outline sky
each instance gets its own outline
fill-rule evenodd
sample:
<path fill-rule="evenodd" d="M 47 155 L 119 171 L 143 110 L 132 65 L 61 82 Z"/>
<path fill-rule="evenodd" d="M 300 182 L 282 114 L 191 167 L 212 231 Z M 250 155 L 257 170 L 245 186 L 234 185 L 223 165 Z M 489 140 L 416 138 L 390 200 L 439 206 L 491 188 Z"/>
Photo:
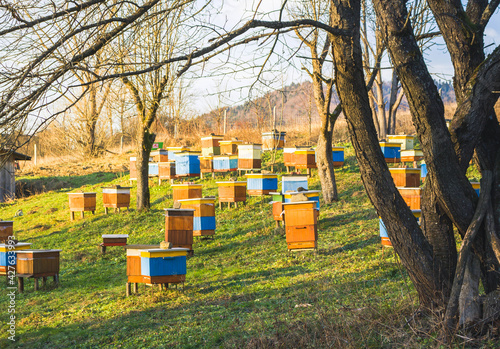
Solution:
<path fill-rule="evenodd" d="M 213 72 L 222 73 L 222 63 L 226 64 L 232 62 L 239 68 L 249 66 L 252 61 L 262 61 L 262 54 L 269 52 L 261 46 L 249 45 L 243 49 L 232 50 L 230 60 L 225 56 L 208 64 L 203 67 L 203 72 L 193 71 L 198 77 L 194 89 L 197 96 L 193 107 L 199 112 L 207 112 L 213 108 L 241 104 L 251 95 L 252 97 L 261 95 L 270 90 L 277 89 L 295 82 L 307 81 L 308 77 L 302 70 L 288 66 L 290 62 L 299 67 L 307 61 L 296 58 L 286 61 L 291 53 L 278 49 L 283 59 L 279 63 L 276 56 L 270 60 L 271 65 L 275 64 L 278 71 L 274 74 L 266 74 L 267 79 L 272 85 L 268 87 L 255 83 L 255 76 L 259 70 L 252 69 L 227 75 L 223 78 Z M 225 0 L 223 4 L 221 11 L 214 19 L 228 30 L 233 29 L 241 22 L 248 19 L 253 15 L 253 11 L 260 2 L 259 12 L 266 14 L 266 19 L 276 19 L 278 15 L 277 9 L 281 6 L 282 0 L 266 0 L 261 2 L 256 0 Z M 434 76 L 436 80 L 452 81 L 453 69 L 444 41 L 439 38 L 433 46 L 425 52 L 424 56 L 428 63 L 428 69 Z M 500 44 L 500 12 L 498 9 L 491 19 L 485 31 L 485 40 L 486 54 L 491 53 L 496 46 Z M 383 80 L 389 80 L 391 76 L 391 70 L 383 70 Z M 287 40 L 291 46 L 297 45 L 297 41 L 292 38 Z M 382 64 L 389 65 L 388 60 L 384 59 Z M 308 56 L 306 50 L 299 55 Z M 229 64 L 230 68 L 224 68 L 228 71 L 234 68 Z M 252 91 L 247 87 L 254 84 Z"/>

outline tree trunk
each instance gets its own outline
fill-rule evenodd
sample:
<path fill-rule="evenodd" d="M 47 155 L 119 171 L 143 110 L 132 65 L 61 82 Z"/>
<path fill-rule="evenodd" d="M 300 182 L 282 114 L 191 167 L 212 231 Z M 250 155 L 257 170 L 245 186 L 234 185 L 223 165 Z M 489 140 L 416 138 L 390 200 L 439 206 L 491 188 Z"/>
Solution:
<path fill-rule="evenodd" d="M 324 202 L 328 204 L 334 201 L 338 201 L 338 195 L 334 171 L 332 152 L 332 144 L 334 123 L 338 116 L 338 115 L 332 115 L 325 114 L 321 115 L 321 122 L 322 122 L 316 150 L 316 164 L 321 185 Z M 339 108 L 338 114 L 339 114 L 341 109 Z"/>
<path fill-rule="evenodd" d="M 136 163 L 137 171 L 137 198 L 136 207 L 138 211 L 149 210 L 150 206 L 149 177 L 149 160 L 151 149 L 155 139 L 156 135 L 149 133 L 148 129 L 143 129 L 138 132 L 137 149 L 137 159 Z"/>
<path fill-rule="evenodd" d="M 386 225 L 389 237 L 393 245 L 408 273 L 418 293 L 422 305 L 442 304 L 442 299 L 436 296 L 436 292 L 441 286 L 440 280 L 434 274 L 433 267 L 432 248 L 426 240 L 413 215 L 397 190 L 395 186 L 380 148 L 372 117 L 368 96 L 363 74 L 359 33 L 360 13 L 360 2 L 345 0 L 341 0 L 332 5 L 331 16 L 332 26 L 345 29 L 350 34 L 332 37 L 332 46 L 335 68 L 335 76 L 336 86 L 348 124 L 352 142 L 358 162 L 362 179 L 369 198 Z"/>

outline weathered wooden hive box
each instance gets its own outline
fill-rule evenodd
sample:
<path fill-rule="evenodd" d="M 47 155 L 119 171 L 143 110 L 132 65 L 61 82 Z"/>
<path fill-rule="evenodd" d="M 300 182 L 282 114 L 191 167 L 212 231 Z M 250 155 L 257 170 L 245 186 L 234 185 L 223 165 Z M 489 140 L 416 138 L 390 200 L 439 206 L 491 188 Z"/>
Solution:
<path fill-rule="evenodd" d="M 255 173 L 245 174 L 247 178 L 247 189 L 248 195 L 253 196 L 257 196 L 266 195 L 272 192 L 277 191 L 278 187 L 278 175 L 270 173 L 269 174 Z"/>
<path fill-rule="evenodd" d="M 471 184 L 473 188 L 478 196 L 480 195 L 480 182 L 471 182 Z"/>
<path fill-rule="evenodd" d="M 238 155 L 217 155 L 219 156 L 214 156 L 213 160 L 214 172 L 221 172 L 236 171 L 238 168 Z"/>
<path fill-rule="evenodd" d="M 282 203 L 284 202 L 284 195 L 280 192 L 270 192 L 269 195 L 271 195 L 271 200 L 273 219 L 277 222 L 283 221 L 283 217 L 282 213 L 283 211 L 283 207 Z"/>
<path fill-rule="evenodd" d="M 177 153 L 176 162 L 176 176 L 181 177 L 193 177 L 200 176 L 200 158 L 199 160 L 200 152 L 185 151 L 187 152 L 183 152 Z"/>
<path fill-rule="evenodd" d="M 202 185 L 193 183 L 183 183 L 181 184 L 176 184 L 172 185 L 173 197 L 174 202 L 179 200 L 195 198 L 202 198 Z"/>
<path fill-rule="evenodd" d="M 191 148 L 184 146 L 178 146 L 174 147 L 167 147 L 168 157 L 169 161 L 176 161 L 178 153 L 179 153 L 191 150 L 189 149 Z"/>
<path fill-rule="evenodd" d="M 379 142 L 381 149 L 385 159 L 386 163 L 395 163 L 400 162 L 401 158 L 401 153 L 400 155 L 401 148 L 401 144 L 399 143 L 383 142 Z"/>
<path fill-rule="evenodd" d="M 16 270 L 17 274 L 20 274 L 25 277 L 34 277 L 36 278 L 41 277 L 54 276 L 59 274 L 60 266 L 60 252 L 63 250 L 56 250 L 24 250 L 17 252 L 17 263 Z"/>
<path fill-rule="evenodd" d="M 159 162 L 158 164 L 159 178 L 161 180 L 166 180 L 173 179 L 177 178 L 176 173 L 176 165 L 174 161 L 170 161 L 168 162 Z"/>
<path fill-rule="evenodd" d="M 129 167 L 130 175 L 130 180 L 137 180 L 137 172 L 136 161 L 136 157 L 130 157 L 130 169 Z"/>
<path fill-rule="evenodd" d="M 103 243 L 101 244 L 104 246 L 126 246 L 127 244 L 128 234 L 102 234 Z"/>
<path fill-rule="evenodd" d="M 216 227 L 215 210 L 215 198 L 198 198 L 194 199 L 179 200 L 182 209 L 194 209 L 193 224 L 193 236 L 207 236 L 214 235 Z"/>
<path fill-rule="evenodd" d="M 335 168 L 338 168 L 343 166 L 345 161 L 345 157 L 344 152 L 345 148 L 343 147 L 333 147 L 332 150 L 332 154 L 333 164 Z"/>
<path fill-rule="evenodd" d="M 103 203 L 104 207 L 113 208 L 121 208 L 125 207 L 128 208 L 130 204 L 130 187 L 125 187 L 117 186 L 115 187 L 103 187 Z"/>
<path fill-rule="evenodd" d="M 193 240 L 193 227 L 194 209 L 165 209 L 165 241 L 172 243 L 173 247 L 180 247 L 192 250 Z"/>
<path fill-rule="evenodd" d="M 96 209 L 96 192 L 89 192 L 87 193 L 68 193 L 69 201 L 69 205 L 70 211 L 90 211 L 94 212 Z"/>
<path fill-rule="evenodd" d="M 168 156 L 168 150 L 164 149 L 157 149 L 159 150 L 151 151 L 150 153 L 150 157 L 152 157 L 154 162 L 165 162 L 169 161 Z"/>
<path fill-rule="evenodd" d="M 396 186 L 397 187 L 420 187 L 420 169 L 416 168 L 389 168 L 389 170 Z"/>
<path fill-rule="evenodd" d="M 220 202 L 246 202 L 246 197 L 247 181 L 221 181 L 216 183 L 218 187 L 218 196 Z"/>
<path fill-rule="evenodd" d="M 219 142 L 223 140 L 224 137 L 221 135 L 209 135 L 211 136 L 202 137 L 201 140 L 202 154 L 203 156 L 216 155 L 220 155 L 221 151 Z"/>
<path fill-rule="evenodd" d="M 169 283 L 184 282 L 187 270 L 186 263 L 188 248 L 172 248 L 170 249 L 149 249 L 140 251 L 141 267 L 141 274 L 143 277 L 143 282 L 151 284 L 160 284 Z"/>
<path fill-rule="evenodd" d="M 279 132 L 275 130 L 274 131 L 262 133 L 262 149 L 265 150 L 271 150 L 275 148 L 279 150 L 283 148 L 285 144 L 285 142 L 286 132 L 283 131 Z"/>
<path fill-rule="evenodd" d="M 319 201 L 320 190 L 307 190 L 309 191 L 291 192 L 287 192 L 283 193 L 284 197 L 284 201 L 285 203 L 289 203 L 293 201 L 292 197 L 300 194 L 301 195 L 305 195 L 309 201 L 311 201 L 315 203 L 315 207 L 318 211 L 320 208 L 320 199 Z"/>
<path fill-rule="evenodd" d="M 318 237 L 317 228 L 317 223 L 318 211 L 315 202 L 311 201 L 299 202 L 283 203 L 286 240 L 288 246 L 288 250 L 307 249 L 316 249 Z"/>
<path fill-rule="evenodd" d="M 0 219 L 0 242 L 2 242 L 6 243 L 9 241 L 9 237 L 14 235 L 13 230 L 13 221 L 1 221 Z"/>
<path fill-rule="evenodd" d="M 401 162 L 413 162 L 422 160 L 424 158 L 422 150 L 418 149 L 411 149 L 407 150 L 401 150 Z"/>
<path fill-rule="evenodd" d="M 414 136 L 406 135 L 387 135 L 387 138 L 388 142 L 395 143 L 399 143 L 401 146 L 401 150 L 407 150 L 414 149 Z"/>
<path fill-rule="evenodd" d="M 241 140 L 221 140 L 220 142 L 219 140 L 220 150 L 220 154 L 223 155 L 238 155 L 238 145 L 242 144 L 244 142 Z"/>
<path fill-rule="evenodd" d="M 297 147 L 284 147 L 283 150 L 283 157 L 284 165 L 287 167 L 291 167 L 295 166 L 294 159 L 294 155 L 296 148 Z"/>
<path fill-rule="evenodd" d="M 250 170 L 261 169 L 261 162 L 262 144 L 242 144 L 238 146 L 238 169 L 243 170 Z"/>
<path fill-rule="evenodd" d="M 293 192 L 297 191 L 298 188 L 301 187 L 307 190 L 308 188 L 308 176 L 304 175 L 284 175 L 281 177 L 282 187 L 282 192 L 284 193 L 289 192 Z"/>
<path fill-rule="evenodd" d="M 385 225 L 380 216 L 379 219 L 379 230 L 381 239 L 381 243 L 383 246 L 387 246 L 392 247 L 392 244 L 388 236 L 387 230 Z M 412 212 L 418 223 L 420 224 L 421 210 L 419 209 L 412 209 Z"/>
<path fill-rule="evenodd" d="M 214 172 L 213 161 L 213 156 L 200 156 L 200 172 L 203 173 L 210 173 Z"/>
<path fill-rule="evenodd" d="M 150 249 L 159 249 L 161 245 L 126 245 L 125 248 L 127 252 L 127 265 L 126 272 L 127 278 L 129 283 L 143 283 L 143 277 L 141 273 L 141 260 L 140 251 Z"/>
<path fill-rule="evenodd" d="M 295 168 L 299 169 L 303 169 L 316 168 L 315 154 L 315 150 L 313 149 L 305 149 L 299 148 L 295 150 L 294 154 L 294 158 Z"/>
<path fill-rule="evenodd" d="M 397 188 L 405 202 L 412 210 L 415 209 L 420 209 L 421 207 L 421 188 L 419 187 L 397 187 Z"/>
<path fill-rule="evenodd" d="M 0 275 L 7 275 L 7 271 L 9 270 L 8 266 L 15 266 L 17 258 L 16 259 L 17 252 L 29 249 L 32 243 L 24 243 L 10 244 L 0 244 Z M 11 251 L 11 253 L 8 252 Z"/>

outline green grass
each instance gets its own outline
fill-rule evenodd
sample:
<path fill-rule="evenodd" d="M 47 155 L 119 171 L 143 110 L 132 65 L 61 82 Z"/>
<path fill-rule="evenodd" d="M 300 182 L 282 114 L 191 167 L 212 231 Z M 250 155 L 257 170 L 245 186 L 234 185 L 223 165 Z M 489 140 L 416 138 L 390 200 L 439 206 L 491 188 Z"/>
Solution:
<path fill-rule="evenodd" d="M 152 210 L 141 214 L 134 209 L 116 214 L 104 215 L 101 186 L 114 184 L 129 185 L 128 178 L 112 173 L 102 173 L 86 176 L 50 179 L 66 183 L 63 188 L 0 205 L 0 218 L 15 221 L 14 228 L 19 240 L 33 243 L 33 248 L 61 248 L 61 286 L 55 289 L 50 282 L 45 289 L 34 293 L 32 281 L 27 282 L 25 293 L 16 295 L 16 346 L 26 348 L 103 348 L 110 347 L 133 348 L 168 347 L 197 348 L 232 347 L 236 348 L 283 347 L 391 347 L 405 344 L 416 347 L 424 343 L 436 344 L 430 335 L 415 334 L 404 322 L 417 307 L 416 294 L 406 274 L 398 263 L 391 249 L 383 249 L 380 245 L 377 216 L 364 191 L 352 149 L 347 147 L 345 167 L 336 171 L 339 201 L 329 205 L 322 205 L 318 225 L 319 236 L 318 251 L 287 253 L 284 231 L 274 228 L 269 199 L 249 198 L 244 206 L 216 211 L 217 228 L 214 240 L 195 240 L 195 255 L 187 261 L 188 273 L 184 292 L 174 289 L 161 292 L 141 285 L 140 294 L 125 298 L 126 268 L 126 254 L 121 247 L 109 247 L 105 256 L 100 255 L 101 233 L 129 233 L 129 244 L 155 244 L 164 239 L 164 208 L 172 207 L 171 185 L 150 182 Z M 87 213 L 84 219 L 70 221 L 67 193 L 74 190 L 97 191 L 98 210 L 95 215 Z M 7 323 L 7 291 L 2 291 L 0 297 L 0 323 Z M 217 195 L 217 188 L 214 179 L 202 179 L 204 195 Z M 321 189 L 316 175 L 309 182 L 310 189 Z M 1 329 L 0 344 L 7 345 L 7 332 Z M 279 151 L 277 168 L 283 170 L 282 155 Z M 135 207 L 135 188 L 132 188 L 131 208 Z M 23 209 L 24 216 L 13 218 L 18 209 Z M 264 163 L 271 158 L 266 154 Z"/>

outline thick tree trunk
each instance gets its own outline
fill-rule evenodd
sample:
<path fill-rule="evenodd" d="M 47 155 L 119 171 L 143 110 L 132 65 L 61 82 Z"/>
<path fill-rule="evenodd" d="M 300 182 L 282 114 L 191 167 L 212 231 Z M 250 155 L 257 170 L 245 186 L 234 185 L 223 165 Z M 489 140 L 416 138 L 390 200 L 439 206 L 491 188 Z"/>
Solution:
<path fill-rule="evenodd" d="M 334 58 L 336 86 L 348 124 L 353 145 L 360 169 L 362 179 L 368 195 L 385 224 L 391 241 L 402 262 L 409 274 L 424 306 L 430 306 L 434 304 L 442 304 L 442 300 L 435 292 L 441 288 L 440 281 L 434 272 L 432 249 L 422 233 L 413 215 L 397 190 L 388 169 L 378 143 L 363 75 L 359 31 L 360 4 L 356 1 L 343 0 L 332 4 L 331 19 L 333 25 L 349 32 L 349 35 L 335 36 L 332 41 L 332 46 Z"/>
<path fill-rule="evenodd" d="M 147 130 L 142 129 L 138 134 L 137 147 L 137 159 L 136 163 L 137 169 L 137 198 L 136 207 L 138 211 L 148 210 L 150 207 L 149 176 L 149 160 L 151 149 L 155 139 L 156 135 L 151 133 Z"/>

